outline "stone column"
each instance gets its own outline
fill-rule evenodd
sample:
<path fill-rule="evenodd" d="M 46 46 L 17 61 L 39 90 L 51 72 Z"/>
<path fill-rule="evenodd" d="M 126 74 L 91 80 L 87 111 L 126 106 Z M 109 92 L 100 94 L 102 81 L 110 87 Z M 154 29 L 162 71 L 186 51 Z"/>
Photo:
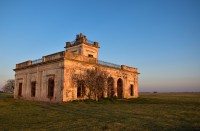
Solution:
<path fill-rule="evenodd" d="M 31 95 L 31 85 L 30 74 L 28 74 L 30 73 L 26 74 L 26 98 L 29 99 L 30 99 Z"/>
<path fill-rule="evenodd" d="M 114 96 L 118 97 L 117 96 L 117 80 L 119 79 L 115 78 L 114 79 Z"/>
<path fill-rule="evenodd" d="M 105 98 L 108 98 L 108 89 L 107 80 L 105 83 L 105 89 L 103 94 Z"/>
<path fill-rule="evenodd" d="M 134 79 L 134 97 L 138 97 L 138 77 L 137 75 Z"/>
<path fill-rule="evenodd" d="M 124 78 L 122 79 L 123 83 L 123 89 L 122 87 L 123 93 L 122 91 L 123 95 L 122 93 L 122 98 L 127 98 L 127 88 L 128 90 L 127 83 L 127 78 Z"/>
<path fill-rule="evenodd" d="M 16 99 L 18 95 L 18 86 L 17 75 L 15 73 L 15 81 L 14 94 L 14 98 Z"/>
<path fill-rule="evenodd" d="M 24 74 L 24 77 L 22 87 L 22 97 L 26 98 L 27 97 L 26 93 L 27 95 L 26 89 L 27 91 L 27 74 Z"/>

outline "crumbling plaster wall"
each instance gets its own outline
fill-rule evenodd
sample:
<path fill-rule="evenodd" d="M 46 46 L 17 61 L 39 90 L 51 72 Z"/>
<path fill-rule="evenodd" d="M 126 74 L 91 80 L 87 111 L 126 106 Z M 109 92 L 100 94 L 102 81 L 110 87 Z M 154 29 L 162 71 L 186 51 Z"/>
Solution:
<path fill-rule="evenodd" d="M 79 99 L 78 97 L 77 99 L 77 88 L 71 81 L 71 73 L 80 73 L 81 71 L 85 71 L 85 70 L 97 67 L 101 68 L 101 70 L 107 71 L 110 77 L 112 77 L 114 80 L 114 86 L 115 96 L 117 96 L 117 82 L 119 78 L 121 78 L 123 82 L 123 98 L 134 98 L 138 97 L 138 73 L 125 70 L 118 69 L 106 66 L 98 65 L 98 64 L 81 61 L 66 59 L 64 63 L 64 82 L 63 97 L 63 101 L 67 101 Z M 130 87 L 131 83 L 134 87 L 134 92 L 132 97 L 130 94 Z M 105 93 L 105 98 L 107 95 L 107 93 Z M 83 99 L 87 98 L 88 97 L 84 97 Z"/>
<path fill-rule="evenodd" d="M 62 98 L 63 80 L 63 62 L 60 61 L 60 62 L 49 63 L 41 65 L 36 65 L 32 67 L 29 67 L 25 69 L 21 70 L 16 70 L 15 85 L 14 98 L 26 99 L 29 100 L 48 101 L 57 102 L 61 102 L 63 97 Z M 52 99 L 48 98 L 48 78 L 50 77 L 54 77 L 55 84 L 54 89 L 54 95 Z M 32 97 L 31 94 L 31 83 L 32 81 L 36 81 L 36 90 L 35 97 Z M 20 98 L 18 95 L 19 85 L 20 81 L 22 84 L 22 95 Z"/>

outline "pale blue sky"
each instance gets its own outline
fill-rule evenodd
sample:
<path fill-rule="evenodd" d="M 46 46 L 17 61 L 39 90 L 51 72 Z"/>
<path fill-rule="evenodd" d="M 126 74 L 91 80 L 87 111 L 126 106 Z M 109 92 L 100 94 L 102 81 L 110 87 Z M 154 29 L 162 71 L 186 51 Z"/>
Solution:
<path fill-rule="evenodd" d="M 139 77 L 139 91 L 200 91 L 200 0 L 0 0 L 0 87 L 4 84 L 7 79 L 14 78 L 14 72 L 15 64 L 28 60 L 33 60 L 49 54 L 64 50 L 65 42 L 74 40 L 76 34 L 81 32 L 93 41 L 98 41 L 101 47 L 99 51 L 99 59 L 118 64 L 124 64 L 138 68 L 141 74 Z"/>

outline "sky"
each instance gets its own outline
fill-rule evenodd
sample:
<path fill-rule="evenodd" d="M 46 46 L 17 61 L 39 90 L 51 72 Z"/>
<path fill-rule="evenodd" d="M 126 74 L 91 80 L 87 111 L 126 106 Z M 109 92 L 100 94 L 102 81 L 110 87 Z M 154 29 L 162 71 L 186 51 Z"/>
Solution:
<path fill-rule="evenodd" d="M 37 59 L 43 56 L 61 51 L 64 51 L 65 41 L 74 41 L 76 34 L 83 33 L 90 40 L 99 42 L 100 46 L 99 55 L 99 59 L 117 64 L 123 64 L 137 68 L 141 74 L 139 76 L 139 92 L 150 92 L 154 91 L 163 92 L 200 92 L 200 0 L 0 0 L 0 89 L 8 79 L 14 79 L 15 73 L 13 70 L 16 64 L 24 61 Z"/>

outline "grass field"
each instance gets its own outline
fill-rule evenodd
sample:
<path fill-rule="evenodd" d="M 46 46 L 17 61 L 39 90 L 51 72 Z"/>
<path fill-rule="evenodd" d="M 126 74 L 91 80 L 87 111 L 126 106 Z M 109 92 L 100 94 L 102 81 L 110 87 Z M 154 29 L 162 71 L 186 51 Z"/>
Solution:
<path fill-rule="evenodd" d="M 175 94 L 141 94 L 138 99 L 118 100 L 101 100 L 97 102 L 89 100 L 85 101 L 76 101 L 65 103 L 56 104 L 40 102 L 35 102 L 20 100 L 14 100 L 12 95 L 6 94 L 0 94 L 0 130 L 83 130 L 111 130 L 115 131 L 120 130 L 139 130 L 143 131 L 147 130 L 151 130 L 155 131 L 160 130 L 183 130 L 187 131 L 194 130 L 200 130 L 200 94 L 189 94 L 185 93 Z"/>

